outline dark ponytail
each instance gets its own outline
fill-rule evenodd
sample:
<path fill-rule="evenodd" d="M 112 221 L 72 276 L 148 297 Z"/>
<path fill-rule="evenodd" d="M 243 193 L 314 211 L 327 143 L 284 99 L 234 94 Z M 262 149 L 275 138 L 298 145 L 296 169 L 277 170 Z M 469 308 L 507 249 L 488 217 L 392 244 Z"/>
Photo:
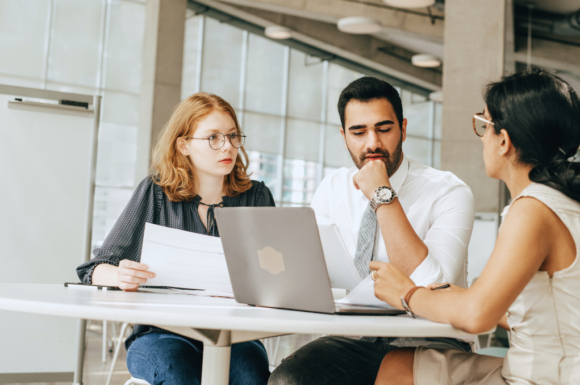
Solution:
<path fill-rule="evenodd" d="M 569 84 L 560 78 L 543 70 L 533 70 L 504 77 L 498 82 L 489 84 L 486 88 L 484 98 L 493 121 L 496 134 L 505 128 L 517 152 L 518 161 L 536 166 L 529 173 L 530 180 L 553 188 L 580 203 L 580 165 L 577 153 L 580 146 L 580 100 Z"/>

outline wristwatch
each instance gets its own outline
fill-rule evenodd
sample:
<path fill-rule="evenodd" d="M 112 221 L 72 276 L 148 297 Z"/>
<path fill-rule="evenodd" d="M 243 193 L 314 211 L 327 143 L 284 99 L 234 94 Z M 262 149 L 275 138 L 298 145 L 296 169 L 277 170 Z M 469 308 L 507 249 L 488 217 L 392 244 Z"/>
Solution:
<path fill-rule="evenodd" d="M 390 204 L 394 199 L 398 197 L 397 193 L 390 187 L 383 186 L 378 188 L 377 189 L 370 203 L 371 208 L 376 212 L 379 207 L 384 204 Z"/>

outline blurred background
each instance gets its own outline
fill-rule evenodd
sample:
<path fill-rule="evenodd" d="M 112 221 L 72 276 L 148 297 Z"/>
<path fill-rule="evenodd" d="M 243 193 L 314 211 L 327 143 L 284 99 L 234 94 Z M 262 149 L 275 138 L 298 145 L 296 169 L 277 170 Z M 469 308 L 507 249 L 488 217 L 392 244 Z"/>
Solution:
<path fill-rule="evenodd" d="M 507 0 L 468 1 L 464 0 L 195 0 L 0 0 L 0 84 L 13 85 L 102 96 L 92 246 L 100 246 L 128 201 L 136 185 L 148 174 L 150 151 L 176 103 L 199 90 L 223 96 L 234 108 L 246 137 L 252 178 L 264 181 L 272 191 L 278 206 L 307 206 L 320 181 L 333 169 L 353 166 L 340 134 L 340 121 L 336 106 L 341 89 L 361 76 L 375 76 L 390 82 L 400 91 L 408 124 L 405 156 L 438 169 L 451 171 L 470 186 L 476 199 L 476 222 L 470 247 L 469 282 L 477 278 L 493 248 L 500 210 L 509 202 L 509 194 L 500 182 L 486 178 L 480 140 L 472 133 L 472 115 L 483 110 L 482 89 L 485 84 L 517 70 L 538 66 L 558 74 L 578 90 L 580 85 L 580 0 L 541 0 L 530 2 Z M 277 362 L 307 340 L 309 336 L 284 337 L 272 362 Z M 106 365 L 96 358 L 91 382 L 99 382 Z M 117 382 L 128 379 L 122 356 Z M 505 346 L 505 335 L 497 335 L 491 343 Z M 88 329 L 102 334 L 102 326 L 92 323 Z"/>

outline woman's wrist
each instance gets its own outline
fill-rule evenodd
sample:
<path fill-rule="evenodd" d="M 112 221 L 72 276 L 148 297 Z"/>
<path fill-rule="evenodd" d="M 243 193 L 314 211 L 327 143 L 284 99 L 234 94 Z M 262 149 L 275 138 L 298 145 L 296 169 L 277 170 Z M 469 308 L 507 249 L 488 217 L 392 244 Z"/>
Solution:
<path fill-rule="evenodd" d="M 118 286 L 118 280 L 117 271 L 118 267 L 107 263 L 101 263 L 94 268 L 91 279 L 92 284 L 96 284 L 110 286 Z"/>
<path fill-rule="evenodd" d="M 411 308 L 410 303 L 411 299 L 416 292 L 420 289 L 426 287 L 420 286 L 415 286 L 410 289 L 407 292 L 404 296 L 401 296 L 401 301 L 404 308 L 406 312 L 414 318 L 415 318 L 415 315 Z"/>

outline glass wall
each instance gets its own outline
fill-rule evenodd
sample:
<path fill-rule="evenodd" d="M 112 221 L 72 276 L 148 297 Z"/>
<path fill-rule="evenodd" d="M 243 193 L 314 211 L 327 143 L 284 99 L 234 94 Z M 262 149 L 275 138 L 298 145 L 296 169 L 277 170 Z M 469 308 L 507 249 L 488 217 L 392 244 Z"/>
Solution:
<path fill-rule="evenodd" d="M 336 168 L 353 166 L 340 134 L 340 121 L 336 107 L 339 94 L 348 83 L 364 75 L 308 55 L 275 42 L 203 16 L 194 16 L 189 12 L 186 24 L 183 66 L 182 99 L 200 90 L 218 94 L 231 103 L 236 110 L 247 138 L 252 178 L 264 181 L 271 189 L 278 205 L 289 206 L 308 205 L 316 188 L 324 176 Z M 137 146 L 138 114 L 145 18 L 145 0 L 1 0 L 0 9 L 0 84 L 6 84 L 88 94 L 103 95 L 97 164 L 97 182 L 93 242 L 94 246 L 100 245 L 126 204 L 136 183 L 135 176 Z M 409 121 L 408 138 L 403 148 L 408 156 L 435 167 L 439 166 L 440 132 L 440 106 L 403 90 L 404 112 Z"/>
<path fill-rule="evenodd" d="M 364 75 L 305 54 L 268 39 L 247 32 L 207 17 L 191 15 L 187 18 L 182 93 L 183 98 L 197 91 L 214 93 L 224 98 L 235 108 L 243 130 L 247 136 L 246 147 L 250 155 L 250 168 L 253 173 L 252 178 L 264 181 L 272 191 L 277 204 L 281 206 L 308 206 L 315 190 L 322 178 L 334 169 L 354 166 L 340 133 L 340 119 L 336 107 L 340 93 L 350 82 Z M 408 120 L 407 139 L 403 146 L 406 156 L 434 167 L 439 167 L 441 107 L 423 97 L 403 90 L 401 94 L 405 116 Z"/>
<path fill-rule="evenodd" d="M 145 0 L 26 0 L 1 0 L 0 8 L 0 83 L 5 84 L 87 94 L 99 94 L 103 96 L 97 160 L 97 186 L 95 200 L 93 246 L 101 244 L 131 196 L 135 181 L 139 92 L 140 93 L 142 52 L 145 23 Z"/>

